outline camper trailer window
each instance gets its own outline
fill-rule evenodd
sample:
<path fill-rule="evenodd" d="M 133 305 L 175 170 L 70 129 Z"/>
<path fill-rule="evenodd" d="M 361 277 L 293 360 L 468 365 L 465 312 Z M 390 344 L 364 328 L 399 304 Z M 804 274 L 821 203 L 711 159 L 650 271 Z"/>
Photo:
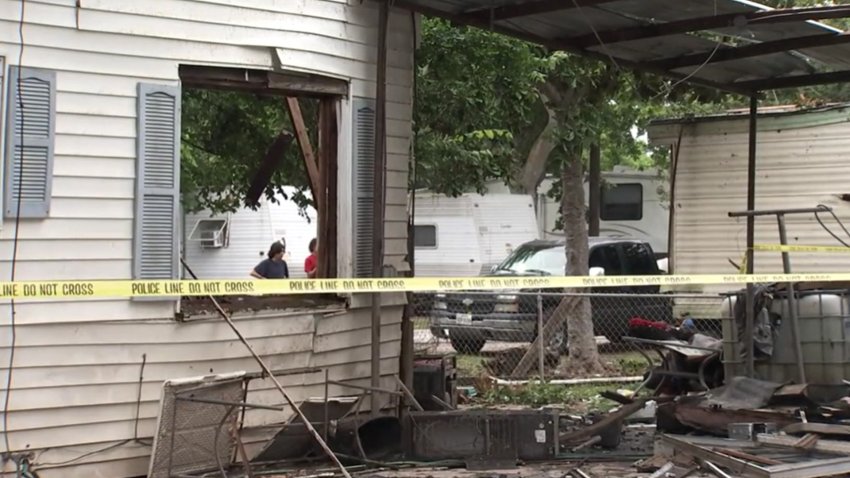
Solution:
<path fill-rule="evenodd" d="M 414 246 L 417 248 L 437 248 L 437 236 L 436 225 L 414 225 Z"/>
<path fill-rule="evenodd" d="M 625 184 L 613 184 L 602 187 L 601 199 L 600 218 L 605 221 L 634 221 L 642 219 L 643 207 L 643 188 L 641 184 L 637 183 L 629 183 Z"/>

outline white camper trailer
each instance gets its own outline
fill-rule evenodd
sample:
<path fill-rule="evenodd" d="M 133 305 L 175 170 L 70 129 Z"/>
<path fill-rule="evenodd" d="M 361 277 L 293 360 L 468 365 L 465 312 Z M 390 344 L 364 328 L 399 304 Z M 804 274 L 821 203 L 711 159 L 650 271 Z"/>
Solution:
<path fill-rule="evenodd" d="M 476 276 L 502 261 L 515 247 L 540 237 L 532 197 L 525 195 L 501 194 L 464 194 L 455 198 L 429 192 L 417 192 L 415 200 L 414 238 L 415 254 L 415 275 L 420 276 L 432 276 L 451 277 Z"/>
<path fill-rule="evenodd" d="M 665 197 L 666 183 L 656 170 L 637 171 L 621 166 L 615 166 L 613 170 L 602 173 L 602 191 L 600 199 L 600 236 L 616 238 L 632 238 L 648 242 L 659 257 L 666 257 L 668 249 L 668 205 Z M 556 178 L 547 178 L 540 184 L 537 208 L 541 239 L 553 239 L 563 236 L 562 232 L 555 229 L 559 214 L 560 204 L 554 199 L 547 196 Z M 508 188 L 501 182 L 488 183 L 488 191 L 495 193 L 508 193 Z M 588 184 L 585 182 L 585 201 L 589 200 Z"/>
<path fill-rule="evenodd" d="M 286 259 L 291 277 L 307 277 L 302 266 L 309 253 L 308 248 L 309 241 L 316 236 L 317 216 L 314 208 L 308 208 L 305 217 L 300 214 L 296 203 L 278 196 L 276 203 L 263 198 L 257 210 L 244 208 L 232 213 L 212 215 L 208 210 L 185 215 L 185 226 L 184 257 L 187 263 L 200 278 L 215 279 L 245 279 L 255 265 L 265 257 L 271 243 L 280 239 L 286 246 Z M 286 193 L 290 194 L 294 189 L 287 188 Z"/>

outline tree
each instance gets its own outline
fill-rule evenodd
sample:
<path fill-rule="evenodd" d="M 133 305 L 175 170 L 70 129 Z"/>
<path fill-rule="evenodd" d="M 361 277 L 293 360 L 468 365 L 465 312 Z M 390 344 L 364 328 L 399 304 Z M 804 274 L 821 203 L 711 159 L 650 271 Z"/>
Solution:
<path fill-rule="evenodd" d="M 214 90 L 184 89 L 182 96 L 181 187 L 184 209 L 189 212 L 207 209 L 217 212 L 231 212 L 246 206 L 245 198 L 250 182 L 267 150 L 282 130 L 293 131 L 283 96 L 260 96 L 242 93 Z M 307 175 L 300 151 L 294 144 L 285 152 L 281 167 L 276 170 L 264 192 L 266 198 L 273 201 L 280 195 L 304 208 L 313 203 L 307 192 L 309 188 Z M 317 101 L 301 99 L 300 103 L 315 145 L 316 139 Z M 284 191 L 284 186 L 294 186 L 297 192 L 289 198 Z"/>
<path fill-rule="evenodd" d="M 567 273 L 571 275 L 588 275 L 588 241 L 584 210 L 584 159 L 591 143 L 603 137 L 606 149 L 617 149 L 620 158 L 641 153 L 630 132 L 642 110 L 635 101 L 638 91 L 631 75 L 609 68 L 598 62 L 559 52 L 550 53 L 538 47 L 510 38 L 473 28 L 456 28 L 441 20 L 425 20 L 417 73 L 415 139 L 418 166 L 417 186 L 452 195 L 472 190 L 483 191 L 486 180 L 501 179 L 516 190 L 535 194 L 546 173 L 561 177 L 562 214 L 566 237 Z M 592 327 L 589 300 L 565 300 L 553 313 L 550 323 L 566 323 L 570 351 L 568 367 L 579 373 L 595 373 L 601 369 Z"/>

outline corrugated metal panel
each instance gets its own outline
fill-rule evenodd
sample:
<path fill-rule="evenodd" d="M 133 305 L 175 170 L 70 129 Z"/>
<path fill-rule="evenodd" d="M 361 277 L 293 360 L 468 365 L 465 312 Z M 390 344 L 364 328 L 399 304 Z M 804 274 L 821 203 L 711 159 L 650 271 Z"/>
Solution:
<path fill-rule="evenodd" d="M 676 186 L 675 219 L 675 239 L 672 251 L 675 273 L 686 274 L 734 273 L 735 269 L 729 264 L 729 259 L 740 263 L 745 250 L 746 238 L 746 220 L 728 218 L 728 212 L 746 210 L 747 135 L 744 121 L 735 119 L 687 126 L 682 140 Z M 758 138 L 756 192 L 756 209 L 767 209 L 813 207 L 821 203 L 832 206 L 841 220 L 850 223 L 850 204 L 839 199 L 838 195 L 850 193 L 850 174 L 844 156 L 850 147 L 850 123 L 840 122 L 812 127 L 760 131 Z M 791 253 L 791 264 L 794 272 L 846 272 L 850 266 L 850 254 Z M 812 215 L 787 217 L 789 243 L 805 245 L 835 245 L 836 241 L 818 225 Z M 764 217 L 756 220 L 755 243 L 778 243 L 778 229 L 774 218 Z M 780 253 L 757 253 L 754 262 L 756 273 L 782 272 Z M 836 224 L 829 217 L 823 218 L 841 235 Z M 652 142 L 669 141 L 669 136 L 654 137 Z M 722 291 L 725 287 L 705 287 L 706 291 Z"/>

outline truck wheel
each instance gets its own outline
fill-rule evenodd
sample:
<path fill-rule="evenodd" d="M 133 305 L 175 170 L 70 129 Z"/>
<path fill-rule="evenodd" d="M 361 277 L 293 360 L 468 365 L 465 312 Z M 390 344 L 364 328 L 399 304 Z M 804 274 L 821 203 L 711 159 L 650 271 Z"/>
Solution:
<path fill-rule="evenodd" d="M 454 350 L 459 353 L 468 354 L 475 354 L 481 351 L 486 343 L 485 339 L 469 337 L 470 336 L 450 336 L 450 343 Z"/>

